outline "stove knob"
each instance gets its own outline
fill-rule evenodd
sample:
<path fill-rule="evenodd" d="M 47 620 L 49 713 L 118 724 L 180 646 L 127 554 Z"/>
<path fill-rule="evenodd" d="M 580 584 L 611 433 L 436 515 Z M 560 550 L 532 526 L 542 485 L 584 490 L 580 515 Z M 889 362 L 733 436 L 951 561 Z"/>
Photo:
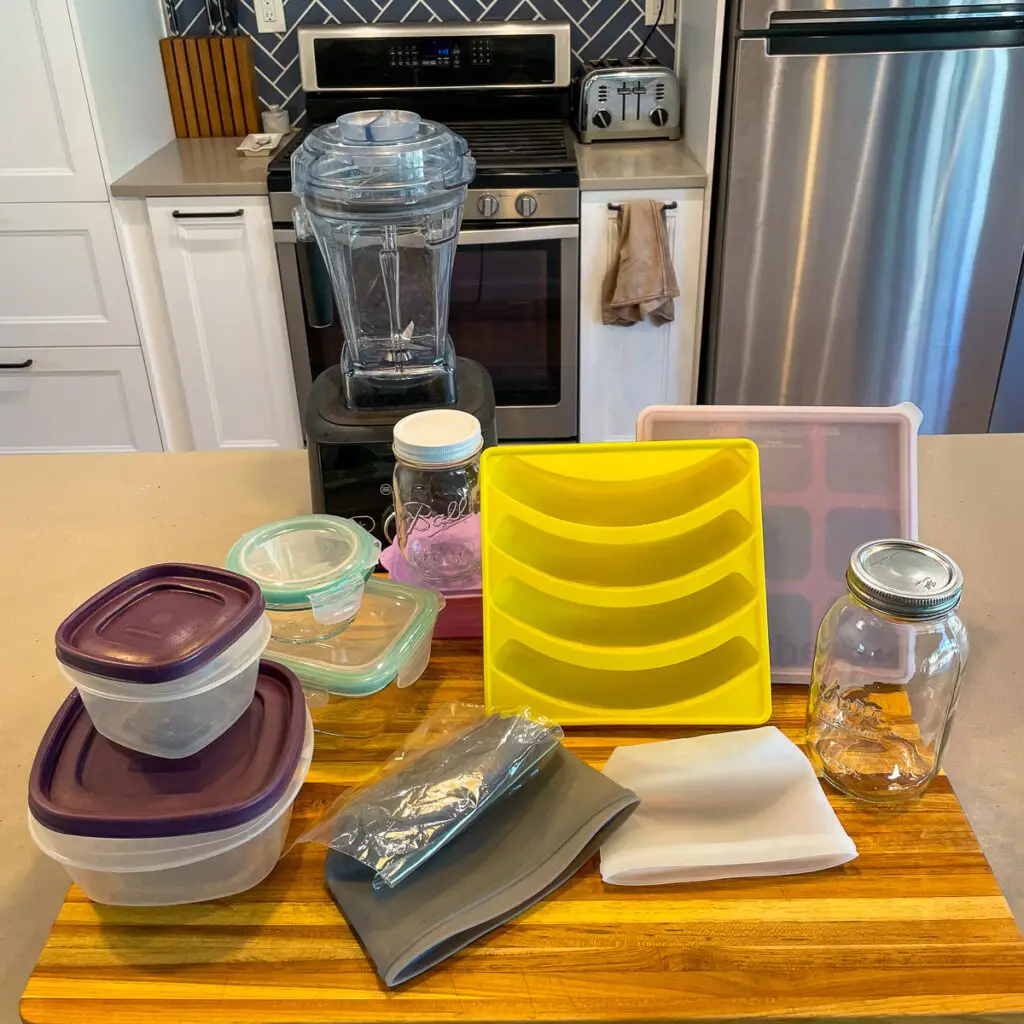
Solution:
<path fill-rule="evenodd" d="M 531 217 L 536 213 L 538 205 L 536 197 L 529 193 L 522 193 L 516 197 L 514 206 L 517 212 L 523 217 Z"/>
<path fill-rule="evenodd" d="M 666 109 L 660 107 L 656 107 L 650 111 L 650 121 L 657 127 L 664 127 L 668 120 L 668 113 Z"/>
<path fill-rule="evenodd" d="M 605 129 L 611 125 L 612 117 L 610 111 L 602 109 L 597 111 L 593 116 L 592 122 L 595 127 Z"/>
<path fill-rule="evenodd" d="M 500 202 L 497 196 L 488 193 L 480 196 L 477 202 L 477 207 L 480 214 L 486 217 L 493 217 L 498 214 L 500 207 Z"/>

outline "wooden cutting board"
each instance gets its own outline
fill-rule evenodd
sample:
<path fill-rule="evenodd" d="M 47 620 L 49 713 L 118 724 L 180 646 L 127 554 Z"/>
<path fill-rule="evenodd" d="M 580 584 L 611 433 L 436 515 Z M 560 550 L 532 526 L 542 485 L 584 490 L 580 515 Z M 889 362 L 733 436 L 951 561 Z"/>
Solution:
<path fill-rule="evenodd" d="M 161 54 L 176 135 L 180 138 L 237 137 L 261 131 L 252 44 L 248 36 L 189 36 L 160 39 Z"/>
<path fill-rule="evenodd" d="M 248 893 L 211 903 L 167 908 L 119 908 L 94 905 L 72 887 L 21 1001 L 21 1015 L 28 1024 L 144 1024 L 261 1024 L 387 1024 L 563 1022 L 766 1021 L 914 1021 L 1024 1020 L 1024 942 L 946 777 L 941 777 L 918 803 L 901 812 L 880 812 L 826 790 L 829 799 L 858 848 L 860 857 L 842 867 L 805 875 L 632 888 L 605 886 L 594 861 L 559 891 L 441 965 L 397 990 L 384 990 L 354 935 L 323 888 L 324 849 L 306 844 L 289 852 L 266 881 Z M 296 804 L 290 835 L 298 835 L 345 787 L 360 783 L 435 706 L 447 700 L 482 702 L 480 643 L 436 641 L 427 673 L 414 687 L 375 694 L 392 716 L 387 729 L 365 740 L 319 735 L 309 778 Z M 673 727 L 567 729 L 566 746 L 598 768 L 616 746 L 701 732 Z M 775 686 L 773 723 L 798 742 L 802 739 L 806 688 Z"/>

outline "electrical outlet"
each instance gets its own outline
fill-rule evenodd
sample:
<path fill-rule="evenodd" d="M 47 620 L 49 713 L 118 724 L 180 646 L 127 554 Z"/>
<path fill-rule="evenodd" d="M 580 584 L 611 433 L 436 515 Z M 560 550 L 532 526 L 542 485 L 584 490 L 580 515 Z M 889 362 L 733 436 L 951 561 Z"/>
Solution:
<path fill-rule="evenodd" d="M 658 20 L 658 11 L 662 0 L 645 0 L 645 10 L 644 23 L 649 26 L 654 24 L 669 25 L 675 21 L 675 0 L 665 0 L 660 20 Z"/>
<path fill-rule="evenodd" d="M 257 28 L 260 33 L 284 33 L 287 29 L 284 7 L 284 0 L 254 0 L 254 9 L 256 17 Z"/>

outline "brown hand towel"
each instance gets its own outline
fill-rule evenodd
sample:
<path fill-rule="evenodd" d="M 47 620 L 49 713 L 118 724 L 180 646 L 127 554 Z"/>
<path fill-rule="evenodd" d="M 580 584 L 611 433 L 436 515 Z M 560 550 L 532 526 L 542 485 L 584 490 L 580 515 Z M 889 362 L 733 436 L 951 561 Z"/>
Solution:
<path fill-rule="evenodd" d="M 603 323 L 607 325 L 629 326 L 648 317 L 651 323 L 660 324 L 674 319 L 674 298 L 680 294 L 670 256 L 662 203 L 649 200 L 636 200 L 623 203 L 618 214 L 618 241 L 616 253 L 603 283 L 602 302 Z"/>

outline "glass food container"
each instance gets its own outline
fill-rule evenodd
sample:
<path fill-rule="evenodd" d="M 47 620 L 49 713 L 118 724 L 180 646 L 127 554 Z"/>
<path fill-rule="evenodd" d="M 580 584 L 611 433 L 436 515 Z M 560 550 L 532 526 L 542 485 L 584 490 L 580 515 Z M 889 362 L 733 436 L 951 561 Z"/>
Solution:
<path fill-rule="evenodd" d="M 227 566 L 258 584 L 265 600 L 273 640 L 288 645 L 317 643 L 339 635 L 350 625 L 359 610 L 365 584 L 377 563 L 381 549 L 379 541 L 352 520 L 328 515 L 305 515 L 271 523 L 243 535 L 232 547 L 227 557 Z"/>
<path fill-rule="evenodd" d="M 433 409 L 406 416 L 395 425 L 393 450 L 396 458 L 393 487 L 399 547 L 409 566 L 423 581 L 433 585 L 444 585 L 469 578 L 480 572 L 481 557 L 480 522 L 479 458 L 483 443 L 480 423 L 473 415 L 459 410 Z"/>
<path fill-rule="evenodd" d="M 883 805 L 918 797 L 937 775 L 957 705 L 968 648 L 967 632 L 957 612 L 963 585 L 962 571 L 951 558 L 934 548 L 911 540 L 893 539 L 864 543 L 852 553 L 847 574 L 848 593 L 836 601 L 825 615 L 818 633 L 807 715 L 807 746 L 813 765 L 834 787 L 851 796 Z"/>
<path fill-rule="evenodd" d="M 350 113 L 312 131 L 292 158 L 293 193 L 302 200 L 294 218 L 299 239 L 315 237 L 329 270 L 345 335 L 342 363 L 346 403 L 351 408 L 369 408 L 385 404 L 451 404 L 455 398 L 454 351 L 447 327 L 452 269 L 467 186 L 476 169 L 465 140 L 442 125 L 401 110 L 370 110 Z"/>

